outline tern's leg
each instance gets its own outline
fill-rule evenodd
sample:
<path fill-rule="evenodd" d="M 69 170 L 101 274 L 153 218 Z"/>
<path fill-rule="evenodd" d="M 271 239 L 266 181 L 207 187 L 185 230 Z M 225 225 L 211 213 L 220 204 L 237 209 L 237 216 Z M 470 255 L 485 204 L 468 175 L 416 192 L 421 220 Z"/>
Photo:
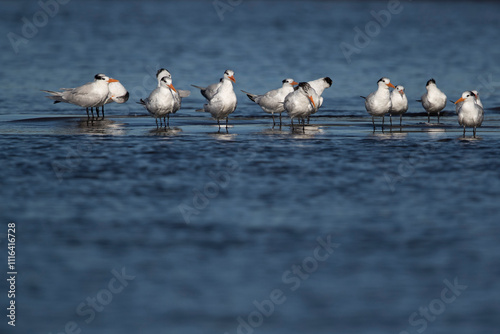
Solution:
<path fill-rule="evenodd" d="M 440 117 L 440 113 L 438 110 L 438 123 L 439 125 Z"/>
<path fill-rule="evenodd" d="M 373 128 L 374 132 L 376 129 L 374 120 L 374 116 L 372 116 L 372 120 Z"/>
<path fill-rule="evenodd" d="M 86 111 L 88 119 L 89 117 L 89 111 L 87 106 Z"/>
<path fill-rule="evenodd" d="M 428 111 L 428 123 L 430 123 L 430 114 Z"/>
<path fill-rule="evenodd" d="M 104 104 L 101 109 L 102 117 L 104 120 Z"/>
<path fill-rule="evenodd" d="M 310 116 L 308 116 L 307 120 L 307 124 L 311 123 L 310 122 Z"/>
<path fill-rule="evenodd" d="M 390 123 L 392 129 L 392 114 L 388 114 L 390 115 Z"/>
<path fill-rule="evenodd" d="M 400 128 L 402 125 L 402 113 L 400 116 Z"/>
<path fill-rule="evenodd" d="M 275 117 L 273 112 L 272 114 L 273 124 L 273 129 L 275 125 Z"/>
<path fill-rule="evenodd" d="M 219 128 L 219 133 L 220 131 L 220 121 L 221 120 L 217 119 L 217 123 Z"/>
<path fill-rule="evenodd" d="M 167 114 L 167 125 L 169 128 L 169 114 Z"/>
<path fill-rule="evenodd" d="M 476 126 L 474 126 L 473 129 L 473 137 L 476 138 Z"/>
<path fill-rule="evenodd" d="M 155 118 L 157 128 L 158 130 L 158 118 Z M 161 123 L 161 120 L 160 121 Z"/>
<path fill-rule="evenodd" d="M 280 118 L 280 126 L 281 128 L 282 120 L 282 113 L 279 114 Z"/>
<path fill-rule="evenodd" d="M 384 129 L 384 123 L 385 117 L 383 114 L 382 119 L 382 132 Z"/>
<path fill-rule="evenodd" d="M 466 128 L 464 124 L 463 138 L 464 137 L 465 139 Z"/>
<path fill-rule="evenodd" d="M 99 116 L 99 107 L 96 107 L 96 113 L 97 117 L 96 115 L 97 119 Z"/>
<path fill-rule="evenodd" d="M 226 130 L 228 126 L 228 117 L 226 117 Z"/>

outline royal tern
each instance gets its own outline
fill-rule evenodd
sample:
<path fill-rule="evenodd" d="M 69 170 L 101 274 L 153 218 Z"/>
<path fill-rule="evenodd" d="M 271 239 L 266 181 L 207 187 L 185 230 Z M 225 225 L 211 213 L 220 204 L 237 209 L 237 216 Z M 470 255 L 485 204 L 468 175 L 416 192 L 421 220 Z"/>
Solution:
<path fill-rule="evenodd" d="M 400 127 L 402 124 L 402 115 L 407 112 L 408 108 L 408 101 L 406 96 L 404 87 L 401 85 L 397 85 L 391 93 L 391 107 L 389 112 L 391 125 L 392 127 L 392 115 L 400 115 Z"/>
<path fill-rule="evenodd" d="M 94 107 L 98 108 L 104 105 L 108 99 L 109 93 L 109 83 L 118 82 L 118 80 L 112 79 L 101 73 L 95 75 L 94 81 L 75 88 L 65 88 L 60 92 L 55 91 L 41 90 L 52 95 L 47 98 L 54 100 L 54 103 L 64 102 L 74 104 L 86 108 L 87 116 L 89 116 L 88 108 L 91 108 L 92 116 Z"/>
<path fill-rule="evenodd" d="M 284 100 L 286 96 L 294 90 L 293 86 L 299 84 L 290 78 L 282 80 L 282 87 L 277 89 L 272 90 L 262 95 L 252 94 L 242 90 L 249 98 L 251 100 L 256 103 L 267 113 L 271 113 L 273 120 L 273 127 L 275 124 L 274 113 L 278 113 L 280 117 L 280 126 L 282 121 L 281 115 L 284 110 Z"/>
<path fill-rule="evenodd" d="M 219 88 L 225 81 L 226 85 L 228 81 L 236 82 L 234 76 L 234 71 L 230 70 L 226 70 L 224 73 L 223 79 L 222 77 L 218 83 L 216 83 L 212 84 L 206 87 L 204 87 L 193 85 L 192 86 L 196 88 L 200 89 L 201 94 L 208 100 L 210 101 L 214 96 L 214 95 L 218 93 Z"/>
<path fill-rule="evenodd" d="M 149 113 L 155 118 L 157 127 L 158 129 L 158 118 L 160 118 L 160 128 L 161 126 L 161 118 L 163 118 L 165 129 L 169 124 L 169 115 L 174 113 L 181 108 L 181 100 L 178 93 L 172 84 L 172 79 L 166 76 L 160 80 L 160 87 L 158 87 L 152 92 L 148 98 L 140 100 L 139 104 L 145 106 Z M 165 118 L 167 118 L 167 122 L 165 122 Z"/>
<path fill-rule="evenodd" d="M 217 121 L 220 130 L 220 120 L 226 118 L 226 130 L 227 132 L 228 118 L 229 114 L 233 113 L 237 106 L 237 98 L 234 92 L 233 86 L 233 82 L 236 82 L 234 75 L 234 71 L 230 70 L 226 70 L 224 73 L 224 77 L 218 83 L 210 85 L 207 88 L 191 85 L 201 90 L 201 94 L 209 101 L 204 106 L 203 110 L 210 113 Z"/>
<path fill-rule="evenodd" d="M 370 94 L 366 97 L 360 96 L 365 99 L 365 107 L 367 111 L 372 117 L 372 123 L 375 131 L 375 126 L 374 117 L 382 117 L 382 131 L 384 126 L 384 115 L 390 112 L 391 106 L 391 95 L 388 87 L 396 88 L 390 81 L 390 79 L 383 77 L 377 81 L 378 89 Z"/>
<path fill-rule="evenodd" d="M 105 104 L 108 104 L 114 102 L 120 104 L 127 102 L 129 98 L 129 93 L 123 85 L 119 82 L 111 82 L 109 85 L 109 89 L 108 98 Z M 104 104 L 101 109 L 102 111 L 102 116 L 104 119 Z M 99 116 L 99 113 L 98 108 L 96 108 L 97 116 Z"/>
<path fill-rule="evenodd" d="M 172 79 L 171 73 L 166 69 L 164 68 L 162 68 L 158 70 L 156 75 L 158 83 L 158 87 L 160 87 L 160 83 L 162 78 L 166 76 L 167 77 L 171 79 Z M 176 91 L 178 92 L 180 97 L 183 98 L 184 98 L 189 96 L 191 92 L 188 90 L 180 90 L 180 89 Z"/>
<path fill-rule="evenodd" d="M 475 90 L 471 90 L 473 91 L 467 91 L 474 95 L 476 104 L 478 104 L 482 109 L 483 107 L 483 105 L 479 97 L 479 95 L 477 91 Z M 465 101 L 461 101 L 455 104 L 456 112 L 458 115 L 458 112 L 464 102 Z M 456 103 L 452 100 L 450 100 L 451 103 Z"/>
<path fill-rule="evenodd" d="M 302 120 L 303 128 L 304 129 L 305 119 L 312 113 L 317 111 L 318 107 L 317 102 L 319 98 L 315 90 L 311 87 L 309 83 L 305 82 L 301 82 L 293 91 L 287 95 L 284 101 L 284 108 L 290 116 L 292 129 L 293 131 L 293 118 L 298 118 Z"/>
<path fill-rule="evenodd" d="M 470 91 L 465 91 L 462 95 L 462 97 L 455 102 L 456 105 L 463 102 L 458 112 L 458 122 L 464 129 L 463 135 L 465 138 L 466 127 L 473 127 L 473 133 L 474 139 L 476 136 L 476 128 L 482 125 L 484 117 L 484 109 L 480 105 L 476 103 L 476 98 L 474 94 Z"/>
<path fill-rule="evenodd" d="M 322 106 L 323 100 L 322 94 L 325 89 L 331 87 L 332 83 L 332 79 L 329 77 L 325 77 L 310 81 L 308 82 L 310 86 L 314 89 L 319 98 L 318 105 L 318 109 Z"/>
<path fill-rule="evenodd" d="M 424 108 L 428 114 L 428 123 L 430 123 L 430 113 L 437 113 L 438 117 L 438 122 L 439 124 L 441 110 L 443 110 L 446 105 L 446 96 L 437 86 L 435 80 L 431 78 L 426 85 L 427 92 L 422 95 L 421 102 Z"/>

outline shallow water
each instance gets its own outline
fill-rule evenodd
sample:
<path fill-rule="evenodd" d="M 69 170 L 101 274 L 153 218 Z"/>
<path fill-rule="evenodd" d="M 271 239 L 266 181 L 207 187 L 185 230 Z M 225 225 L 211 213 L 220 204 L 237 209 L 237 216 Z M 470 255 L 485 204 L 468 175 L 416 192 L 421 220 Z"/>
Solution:
<path fill-rule="evenodd" d="M 2 39 L 0 97 L 1 221 L 17 223 L 17 327 L 24 333 L 57 333 L 79 329 L 84 333 L 401 333 L 498 333 L 499 270 L 500 120 L 497 78 L 499 47 L 491 43 L 499 30 L 497 3 L 404 2 L 402 11 L 347 63 L 338 44 L 354 43 L 355 29 L 374 20 L 370 13 L 388 8 L 386 2 L 269 2 L 245 1 L 224 14 L 222 22 L 211 2 L 105 1 L 73 1 L 61 7 L 53 18 L 14 53 L 6 38 Z M 210 116 L 196 111 L 205 101 L 195 89 L 171 121 L 169 130 L 157 130 L 154 122 L 136 102 L 156 86 L 153 77 L 158 67 L 168 67 L 179 90 L 215 82 L 227 67 L 235 70 L 238 107 L 221 133 Z M 303 81 L 329 75 L 334 85 L 324 93 L 325 104 L 304 129 L 291 130 L 287 116 L 281 128 L 238 90 L 260 93 L 278 86 L 285 77 Z M 50 103 L 39 90 L 84 84 L 100 71 L 119 79 L 132 93 L 126 105 L 108 104 L 105 119 L 91 121 L 75 106 Z M 432 76 L 450 99 L 457 100 L 465 89 L 478 89 L 486 109 L 485 121 L 474 140 L 469 129 L 463 139 L 451 102 L 437 125 L 435 116 L 430 122 L 417 101 Z M 381 75 L 405 86 L 411 107 L 401 126 L 386 126 L 382 133 L 379 119 L 375 133 L 360 96 L 372 92 Z M 31 17 L 40 9 L 36 2 L 4 2 L 0 17 L 2 33 L 21 32 L 23 16 Z M 120 292 L 111 292 L 120 281 L 113 280 L 122 269 L 130 276 Z M 0 327 L 13 331 L 3 320 Z M 4 246 L 6 226 L 0 240 Z M 96 298 L 95 309 L 88 305 Z"/>

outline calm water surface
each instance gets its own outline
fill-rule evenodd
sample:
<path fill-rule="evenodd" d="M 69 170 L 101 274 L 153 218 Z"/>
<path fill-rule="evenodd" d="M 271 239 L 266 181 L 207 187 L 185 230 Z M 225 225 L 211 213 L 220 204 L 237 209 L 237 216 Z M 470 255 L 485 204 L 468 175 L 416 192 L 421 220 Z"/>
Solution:
<path fill-rule="evenodd" d="M 3 1 L 1 5 L 0 142 L 1 248 L 6 248 L 7 221 L 17 223 L 17 329 L 1 321 L 2 332 L 43 333 L 263 333 L 498 333 L 500 322 L 500 226 L 500 112 L 500 48 L 497 42 L 499 5 L 493 2 L 402 2 L 398 14 L 391 14 L 380 29 L 370 11 L 387 10 L 387 2 L 334 2 L 242 1 L 219 16 L 211 1 L 72 1 L 60 6 L 56 14 L 14 50 L 8 38 L 9 32 L 22 36 L 23 16 L 30 21 L 42 9 L 36 1 Z M 238 90 L 260 93 L 278 87 L 284 78 L 306 81 L 330 75 L 334 85 L 324 93 L 325 104 L 304 131 L 291 131 L 287 116 L 282 128 L 272 128 L 272 120 Z M 107 105 L 106 120 L 88 122 L 84 111 L 72 105 L 51 104 L 39 90 L 82 85 L 100 71 L 120 80 L 132 94 L 126 105 Z M 432 76 L 449 98 L 456 101 L 464 90 L 478 89 L 486 109 L 486 117 L 477 139 L 461 137 L 453 105 L 449 103 L 440 124 L 430 123 L 417 100 L 425 91 L 425 82 Z M 374 132 L 360 96 L 371 93 L 381 75 L 405 86 L 411 107 L 401 127 Z M 177 89 L 192 89 L 167 131 L 157 131 L 153 120 L 135 102 L 147 96 L 156 85 L 154 75 L 160 66 L 171 70 Z M 219 132 L 210 116 L 196 111 L 205 101 L 189 84 L 207 85 L 218 80 L 226 68 L 234 69 L 239 106 L 231 118 L 228 132 Z M 340 47 L 341 43 L 356 46 L 356 27 L 363 31 L 368 27 L 378 27 L 347 61 Z M 4 310 L 8 305 L 6 280 L 2 280 L 0 302 Z"/>

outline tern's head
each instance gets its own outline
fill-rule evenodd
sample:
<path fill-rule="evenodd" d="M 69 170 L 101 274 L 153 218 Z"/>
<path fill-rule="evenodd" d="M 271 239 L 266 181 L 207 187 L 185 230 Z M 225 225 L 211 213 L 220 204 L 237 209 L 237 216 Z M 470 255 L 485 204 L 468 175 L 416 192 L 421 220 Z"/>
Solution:
<path fill-rule="evenodd" d="M 284 87 L 285 86 L 289 85 L 291 86 L 298 85 L 298 83 L 291 78 L 287 78 L 282 81 Z"/>
<path fill-rule="evenodd" d="M 391 83 L 389 78 L 384 77 L 380 79 L 379 80 L 377 83 L 379 87 L 387 88 L 388 90 L 388 87 L 395 88 L 395 86 Z"/>
<path fill-rule="evenodd" d="M 100 74 L 96 74 L 94 78 L 95 79 L 94 82 L 103 81 L 107 83 L 115 82 L 119 82 L 118 80 L 107 77 L 105 74 L 99 73 Z"/>
<path fill-rule="evenodd" d="M 461 102 L 465 101 L 471 98 L 475 98 L 474 94 L 470 91 L 465 91 L 464 93 L 463 91 L 461 98 L 456 101 L 455 104 L 457 104 Z"/>
<path fill-rule="evenodd" d="M 401 94 L 402 95 L 404 95 L 405 94 L 405 90 L 404 86 L 400 85 L 397 85 L 395 88 L 395 90 Z"/>
<path fill-rule="evenodd" d="M 232 81 L 232 82 L 236 82 L 236 81 L 234 77 L 234 71 L 227 69 L 224 73 L 224 79 L 228 79 Z"/>
<path fill-rule="evenodd" d="M 172 79 L 166 76 L 160 79 L 160 85 L 164 87 L 169 88 L 175 91 L 177 91 L 176 90 L 172 84 Z"/>
<path fill-rule="evenodd" d="M 328 87 L 332 87 L 331 86 L 333 82 L 331 78 L 330 77 L 327 77 L 323 78 L 323 79 L 328 86 Z"/>
<path fill-rule="evenodd" d="M 306 94 L 313 106 L 314 107 L 316 107 L 315 103 L 312 96 L 312 91 L 314 90 L 310 85 L 310 84 L 306 82 L 303 82 L 299 83 L 297 88 L 295 89 L 300 89 Z"/>
<path fill-rule="evenodd" d="M 431 79 L 427 81 L 426 86 L 427 90 L 430 86 L 436 86 L 436 82 L 432 77 Z"/>
<path fill-rule="evenodd" d="M 163 68 L 162 68 L 158 70 L 156 76 L 158 80 L 162 80 L 160 79 L 166 76 L 170 78 L 171 78 L 171 74 L 167 69 Z"/>

